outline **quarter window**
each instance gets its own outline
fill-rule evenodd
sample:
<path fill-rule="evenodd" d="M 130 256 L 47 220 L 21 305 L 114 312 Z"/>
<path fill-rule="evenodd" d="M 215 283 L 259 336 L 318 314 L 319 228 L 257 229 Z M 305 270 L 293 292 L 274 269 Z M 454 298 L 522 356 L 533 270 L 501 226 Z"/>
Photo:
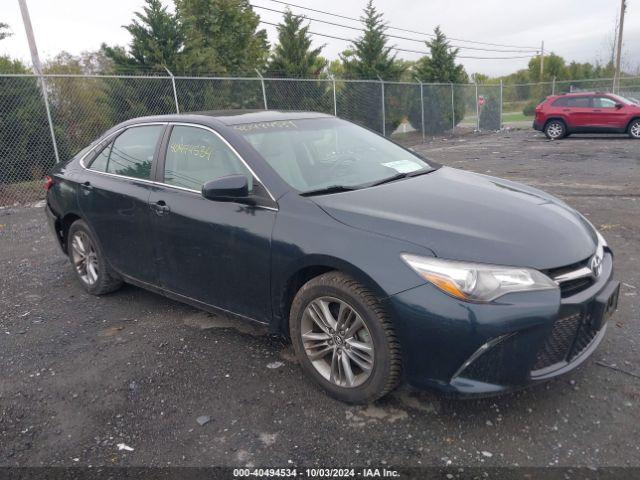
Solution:
<path fill-rule="evenodd" d="M 615 108 L 616 104 L 617 103 L 613 100 L 609 98 L 605 97 L 597 97 L 595 98 L 594 99 L 594 108 Z"/>
<path fill-rule="evenodd" d="M 164 182 L 171 185 L 200 191 L 204 183 L 214 179 L 230 175 L 239 174 L 246 175 L 248 179 L 250 192 L 253 186 L 253 178 L 249 170 L 233 151 L 215 134 L 202 128 L 182 126 L 175 126 L 172 131 L 167 148 L 164 176 Z"/>
<path fill-rule="evenodd" d="M 152 162 L 158 139 L 164 127 L 161 124 L 128 128 L 122 133 L 95 158 L 89 168 L 94 170 L 142 179 L 150 179 Z"/>

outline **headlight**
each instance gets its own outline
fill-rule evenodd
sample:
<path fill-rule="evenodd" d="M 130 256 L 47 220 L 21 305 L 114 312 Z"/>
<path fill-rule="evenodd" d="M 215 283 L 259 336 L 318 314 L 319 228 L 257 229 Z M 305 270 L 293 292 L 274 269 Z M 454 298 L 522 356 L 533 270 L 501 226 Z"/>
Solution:
<path fill-rule="evenodd" d="M 401 254 L 402 258 L 417 274 L 443 291 L 457 298 L 467 301 L 488 302 L 511 292 L 529 291 L 559 288 L 557 284 L 547 276 L 534 269 L 470 263 L 446 260 L 430 257 L 425 257 L 409 254 Z"/>

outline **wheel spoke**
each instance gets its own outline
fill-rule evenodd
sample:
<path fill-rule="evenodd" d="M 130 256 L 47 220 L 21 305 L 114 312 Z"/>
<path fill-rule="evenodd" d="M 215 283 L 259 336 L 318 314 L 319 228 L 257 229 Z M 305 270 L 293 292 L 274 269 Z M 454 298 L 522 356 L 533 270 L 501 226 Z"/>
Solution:
<path fill-rule="evenodd" d="M 355 377 L 350 364 L 349 358 L 343 351 L 340 356 L 341 361 L 345 379 L 347 386 L 351 387 L 354 383 Z"/>
<path fill-rule="evenodd" d="M 335 383 L 339 383 L 339 363 L 338 354 L 336 350 L 334 350 L 333 353 L 331 361 L 330 372 L 330 382 Z"/>
<path fill-rule="evenodd" d="M 79 235 L 75 235 L 72 241 L 72 246 L 77 253 L 83 257 L 86 256 L 86 251 L 84 243 L 80 237 Z"/>
<path fill-rule="evenodd" d="M 317 302 L 319 305 L 322 313 L 323 319 L 327 325 L 331 328 L 335 329 L 337 324 L 336 320 L 333 316 L 329 308 L 329 302 L 325 300 L 318 300 Z"/>
<path fill-rule="evenodd" d="M 328 324 L 324 321 L 322 313 L 319 309 L 315 302 L 312 302 L 306 310 L 313 321 L 321 330 L 327 334 L 330 334 L 329 330 L 330 328 Z"/>
<path fill-rule="evenodd" d="M 333 351 L 333 347 L 326 344 L 323 345 L 317 344 L 312 347 L 306 348 L 309 359 L 313 361 L 318 360 L 326 356 L 329 352 Z M 317 349 L 318 350 L 312 351 L 309 350 Z"/>
<path fill-rule="evenodd" d="M 303 333 L 302 338 L 306 341 L 324 341 L 328 340 L 332 338 L 329 334 L 322 332 L 308 332 L 304 334 Z"/>
<path fill-rule="evenodd" d="M 345 334 L 345 338 L 349 339 L 350 338 L 354 336 L 357 331 L 364 327 L 364 324 L 360 316 L 354 313 L 354 318 L 351 324 Z"/>
<path fill-rule="evenodd" d="M 352 350 L 346 350 L 346 354 L 350 360 L 357 364 L 364 372 L 370 372 L 372 368 L 372 363 L 371 359 L 364 359 L 363 357 Z"/>
<path fill-rule="evenodd" d="M 355 340 L 352 338 L 347 340 L 347 343 L 354 349 L 359 350 L 368 354 L 372 352 L 373 348 L 369 344 Z"/>
<path fill-rule="evenodd" d="M 97 279 L 98 275 L 97 268 L 96 264 L 92 261 L 88 261 L 86 267 L 88 278 L 90 283 L 94 283 Z"/>

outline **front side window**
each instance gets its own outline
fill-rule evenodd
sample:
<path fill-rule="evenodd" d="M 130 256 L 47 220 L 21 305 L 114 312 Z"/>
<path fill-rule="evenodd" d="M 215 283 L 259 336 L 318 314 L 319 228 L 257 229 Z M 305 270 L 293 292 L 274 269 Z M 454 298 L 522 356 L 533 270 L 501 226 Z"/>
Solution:
<path fill-rule="evenodd" d="M 567 105 L 568 107 L 579 108 L 588 108 L 591 106 L 590 103 L 590 98 L 588 97 L 572 97 L 567 99 Z"/>
<path fill-rule="evenodd" d="M 594 108 L 615 108 L 617 103 L 613 100 L 609 98 L 605 97 L 595 97 L 594 100 Z"/>
<path fill-rule="evenodd" d="M 419 157 L 382 137 L 354 124 L 334 118 L 317 118 L 313 119 L 291 120 L 251 123 L 235 125 L 233 128 L 243 136 L 287 183 L 302 193 L 333 187 L 359 188 L 401 175 L 432 170 L 432 167 Z"/>
<path fill-rule="evenodd" d="M 183 126 L 174 126 L 167 147 L 164 176 L 164 182 L 168 184 L 199 191 L 206 182 L 222 177 L 237 174 L 247 175 L 250 192 L 253 186 L 253 178 L 249 170 L 233 151 L 215 134 L 203 128 Z"/>
<path fill-rule="evenodd" d="M 160 125 L 150 125 L 146 126 L 132 127 L 126 130 L 100 152 L 91 164 L 89 169 L 131 177 L 143 179 L 150 179 L 153 159 L 157 143 L 164 126 Z"/>

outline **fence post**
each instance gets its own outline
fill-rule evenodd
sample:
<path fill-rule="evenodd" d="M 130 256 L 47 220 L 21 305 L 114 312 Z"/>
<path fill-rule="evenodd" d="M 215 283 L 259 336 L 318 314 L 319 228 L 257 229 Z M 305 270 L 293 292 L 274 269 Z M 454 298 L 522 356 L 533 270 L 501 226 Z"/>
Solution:
<path fill-rule="evenodd" d="M 423 84 L 421 81 L 419 84 L 420 88 L 421 110 L 421 118 L 422 142 L 425 143 L 425 120 L 424 103 L 423 88 Z"/>
<path fill-rule="evenodd" d="M 255 70 L 260 79 L 261 83 L 263 96 L 264 108 L 266 110 L 268 110 L 268 108 L 266 92 L 265 86 L 264 79 L 260 72 L 256 69 Z"/>
<path fill-rule="evenodd" d="M 175 78 L 171 71 L 165 66 L 164 67 L 165 69 L 171 78 L 173 91 L 176 110 L 177 115 L 178 114 L 180 113 L 177 94 L 175 79 Z"/>
<path fill-rule="evenodd" d="M 43 75 L 39 72 L 38 77 L 40 83 L 46 112 L 51 136 L 53 145 L 56 163 L 59 163 L 60 161 L 55 132 L 51 114 L 50 109 L 46 83 Z"/>
<path fill-rule="evenodd" d="M 476 113 L 476 127 L 477 125 L 476 131 L 479 132 L 480 130 L 479 106 L 478 97 L 478 86 L 477 82 L 473 82 L 475 83 L 475 93 Z"/>
<path fill-rule="evenodd" d="M 503 81 L 501 78 L 500 83 L 500 117 L 499 130 L 503 130 Z"/>
<path fill-rule="evenodd" d="M 335 76 L 331 75 L 332 81 L 333 94 L 334 112 L 334 116 L 338 117 L 337 116 L 337 102 L 336 89 L 336 85 Z"/>
<path fill-rule="evenodd" d="M 555 95 L 556 83 L 556 76 L 554 76 L 552 80 L 552 95 Z"/>
<path fill-rule="evenodd" d="M 454 94 L 454 85 L 455 84 L 451 83 L 451 97 L 452 117 L 452 134 L 454 133 L 455 129 L 455 113 Z"/>
<path fill-rule="evenodd" d="M 382 130 L 383 136 L 386 136 L 386 120 L 385 101 L 385 97 L 384 82 L 380 76 L 378 76 L 381 86 L 381 95 L 382 101 L 381 99 L 382 115 Z"/>

